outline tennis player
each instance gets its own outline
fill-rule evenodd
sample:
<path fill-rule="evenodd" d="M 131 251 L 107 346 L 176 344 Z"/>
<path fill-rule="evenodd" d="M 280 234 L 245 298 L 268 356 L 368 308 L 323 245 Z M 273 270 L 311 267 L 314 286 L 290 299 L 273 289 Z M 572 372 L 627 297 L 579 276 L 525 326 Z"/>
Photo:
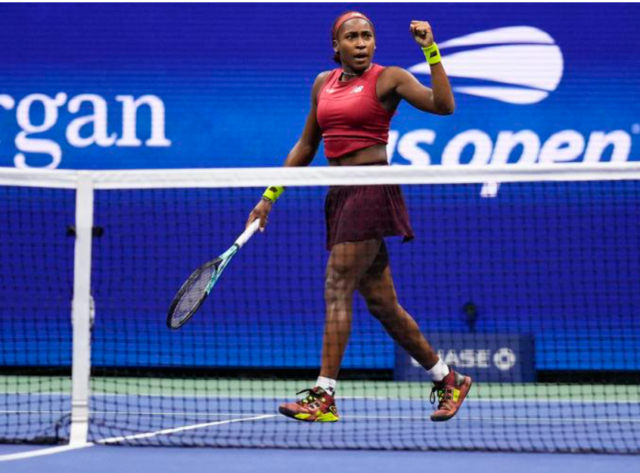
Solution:
<path fill-rule="evenodd" d="M 432 421 L 446 421 L 457 413 L 471 386 L 471 378 L 455 372 L 442 361 L 426 340 L 411 315 L 398 303 L 384 237 L 401 236 L 406 240 L 413 239 L 413 234 L 401 189 L 395 185 L 378 186 L 340 186 L 329 189 L 325 205 L 328 248 L 330 252 L 325 279 L 326 318 L 324 331 L 321 370 L 316 385 L 299 393 L 305 395 L 303 399 L 280 405 L 279 410 L 283 415 L 305 422 L 332 422 L 340 420 L 335 401 L 336 381 L 351 331 L 353 294 L 356 290 L 363 296 L 372 315 L 380 321 L 386 330 L 430 375 L 434 383 L 431 395 L 432 402 L 438 397 L 438 406 L 431 416 Z M 386 147 L 391 119 L 403 99 L 419 110 L 438 115 L 452 114 L 456 105 L 429 22 L 411 21 L 410 33 L 423 51 L 431 67 L 432 89 L 425 87 L 409 72 L 399 67 L 383 67 L 373 63 L 376 41 L 374 25 L 363 13 L 347 12 L 336 19 L 332 29 L 333 56 L 339 68 L 319 74 L 312 88 L 311 107 L 302 135 L 287 157 L 284 166 L 306 166 L 311 163 L 323 138 L 329 165 L 337 166 L 388 165 Z M 268 188 L 248 218 L 247 225 L 259 218 L 263 229 L 274 203 L 285 188 L 274 186 Z"/>

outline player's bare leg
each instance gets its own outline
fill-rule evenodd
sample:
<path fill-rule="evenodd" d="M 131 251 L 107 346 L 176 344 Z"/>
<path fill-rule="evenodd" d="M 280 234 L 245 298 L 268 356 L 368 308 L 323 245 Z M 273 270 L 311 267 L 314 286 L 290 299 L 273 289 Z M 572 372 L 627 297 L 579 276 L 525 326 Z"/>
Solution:
<path fill-rule="evenodd" d="M 320 376 L 337 379 L 344 353 L 350 336 L 352 316 L 353 296 L 358 284 L 376 257 L 382 242 L 378 240 L 370 240 L 362 242 L 353 242 L 337 244 L 333 248 L 328 262 L 325 280 L 325 291 L 326 315 Z"/>
<path fill-rule="evenodd" d="M 439 357 L 422 334 L 418 325 L 413 318 L 398 302 L 385 244 L 383 244 L 375 260 L 358 285 L 358 290 L 363 296 L 372 315 L 380 321 L 388 333 L 419 363 L 431 374 L 440 361 Z M 438 401 L 438 408 L 431 416 L 432 421 L 446 421 L 456 414 L 471 386 L 471 378 L 455 372 L 451 369 L 448 374 L 441 379 L 434 380 L 434 387 L 432 391 L 432 398 L 437 395 Z"/>
<path fill-rule="evenodd" d="M 353 295 L 359 282 L 375 259 L 382 244 L 382 240 L 368 240 L 361 242 L 351 242 L 336 244 L 332 249 L 326 270 L 325 285 L 326 318 L 323 339 L 322 361 L 319 379 L 331 380 L 335 383 L 348 342 L 351 330 Z M 292 418 L 308 422 L 333 422 L 339 419 L 332 388 L 316 386 L 314 388 L 302 391 L 307 397 L 295 402 L 282 404 L 279 408 L 280 413 Z"/>

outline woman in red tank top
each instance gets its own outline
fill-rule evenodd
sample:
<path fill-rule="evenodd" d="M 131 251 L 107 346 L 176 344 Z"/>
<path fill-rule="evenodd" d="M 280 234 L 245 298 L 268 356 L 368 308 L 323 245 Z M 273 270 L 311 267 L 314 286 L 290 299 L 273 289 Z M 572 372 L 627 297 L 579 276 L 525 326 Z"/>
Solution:
<path fill-rule="evenodd" d="M 353 294 L 356 290 L 363 296 L 372 315 L 380 321 L 391 337 L 428 371 L 434 382 L 432 393 L 438 395 L 439 405 L 430 418 L 435 421 L 446 421 L 455 415 L 471 386 L 471 379 L 455 372 L 443 363 L 422 334 L 415 320 L 398 303 L 384 237 L 403 236 L 405 241 L 414 238 L 401 190 L 398 186 L 342 186 L 330 188 L 325 205 L 327 228 L 327 246 L 330 252 L 325 281 L 326 315 L 321 370 L 316 386 L 303 392 L 307 393 L 304 399 L 280 405 L 279 411 L 289 417 L 306 422 L 330 422 L 340 420 L 334 398 L 337 378 L 351 328 Z M 312 162 L 322 138 L 330 166 L 387 165 L 386 147 L 391 117 L 403 99 L 419 110 L 439 115 L 453 114 L 455 104 L 448 78 L 442 65 L 429 22 L 411 21 L 410 33 L 423 50 L 431 68 L 432 88 L 424 87 L 409 71 L 396 67 L 382 67 L 372 62 L 376 45 L 373 23 L 363 13 L 349 12 L 338 17 L 332 28 L 334 58 L 341 67 L 319 74 L 312 88 L 312 106 L 301 137 L 287 157 L 284 166 L 307 166 Z M 276 194 L 269 190 L 251 213 L 247 225 L 259 217 L 264 228 Z"/>

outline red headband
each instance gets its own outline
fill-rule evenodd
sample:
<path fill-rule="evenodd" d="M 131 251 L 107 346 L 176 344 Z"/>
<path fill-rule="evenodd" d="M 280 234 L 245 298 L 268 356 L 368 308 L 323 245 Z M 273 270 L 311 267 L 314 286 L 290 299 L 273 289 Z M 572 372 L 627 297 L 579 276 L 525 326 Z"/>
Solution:
<path fill-rule="evenodd" d="M 336 20 L 332 35 L 333 39 L 336 39 L 337 33 L 341 26 L 347 21 L 353 19 L 362 19 L 370 23 L 373 30 L 373 24 L 371 20 L 363 14 L 358 12 L 348 12 L 339 17 L 338 20 Z"/>

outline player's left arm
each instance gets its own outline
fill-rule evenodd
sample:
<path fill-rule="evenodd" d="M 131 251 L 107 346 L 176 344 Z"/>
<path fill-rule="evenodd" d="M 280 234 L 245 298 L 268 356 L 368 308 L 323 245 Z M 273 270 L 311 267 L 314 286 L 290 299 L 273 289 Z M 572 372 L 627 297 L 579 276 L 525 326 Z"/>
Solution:
<path fill-rule="evenodd" d="M 431 64 L 431 88 L 423 86 L 411 73 L 404 69 L 395 67 L 390 68 L 390 79 L 392 80 L 395 92 L 398 96 L 404 99 L 417 109 L 440 115 L 451 115 L 455 109 L 455 102 L 449 80 L 442 63 Z M 414 39 L 422 48 L 426 48 L 434 44 L 434 38 L 431 26 L 426 21 L 412 21 L 410 25 L 410 31 Z"/>

